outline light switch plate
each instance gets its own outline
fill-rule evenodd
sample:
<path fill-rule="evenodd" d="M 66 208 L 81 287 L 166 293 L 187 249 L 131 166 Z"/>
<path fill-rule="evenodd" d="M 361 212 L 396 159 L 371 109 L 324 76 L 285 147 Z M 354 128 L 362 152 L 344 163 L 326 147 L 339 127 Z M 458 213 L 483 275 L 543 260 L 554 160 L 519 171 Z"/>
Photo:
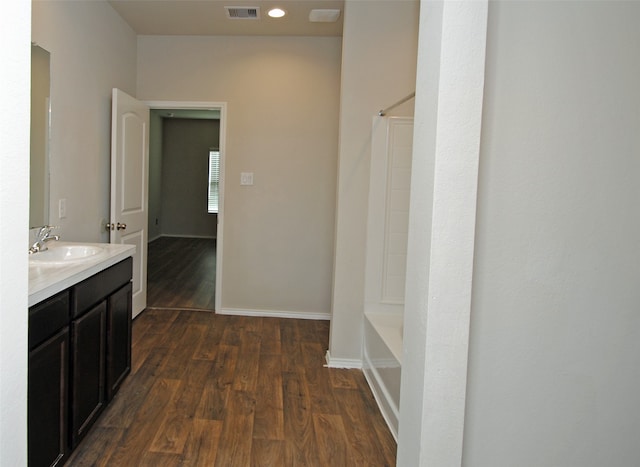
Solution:
<path fill-rule="evenodd" d="M 59 199 L 59 216 L 57 216 L 61 219 L 66 218 L 66 199 L 62 198 L 64 199 Z"/>
<path fill-rule="evenodd" d="M 253 185 L 253 172 L 242 172 L 240 178 L 240 185 Z"/>

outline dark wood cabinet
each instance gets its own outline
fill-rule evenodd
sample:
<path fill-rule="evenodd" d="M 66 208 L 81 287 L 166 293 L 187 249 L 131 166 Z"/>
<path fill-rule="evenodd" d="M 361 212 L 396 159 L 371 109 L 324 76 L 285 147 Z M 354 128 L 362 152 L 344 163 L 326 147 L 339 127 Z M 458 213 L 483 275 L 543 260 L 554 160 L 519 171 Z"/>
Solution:
<path fill-rule="evenodd" d="M 81 282 L 73 287 L 71 305 L 71 353 L 72 357 L 71 372 L 71 448 L 75 448 L 98 417 L 106 404 L 112 397 L 130 368 L 131 348 L 131 293 L 132 259 L 129 258 Z"/>
<path fill-rule="evenodd" d="M 104 300 L 80 317 L 72 321 L 71 328 L 71 346 L 72 350 L 71 379 L 71 447 L 75 448 L 104 408 L 105 400 L 105 367 L 106 345 L 106 304 Z"/>
<path fill-rule="evenodd" d="M 30 467 L 61 466 L 88 431 L 117 391 L 131 368 L 132 258 L 127 258 L 29 309 L 28 451 L 28 463 Z"/>
<path fill-rule="evenodd" d="M 128 283 L 108 298 L 107 307 L 107 352 L 106 395 L 108 402 L 112 399 L 131 370 L 131 356 L 132 284 Z"/>
<path fill-rule="evenodd" d="M 62 330 L 29 352 L 28 365 L 29 370 L 28 381 L 28 465 L 32 467 L 62 465 L 68 456 L 69 450 L 67 441 L 68 395 L 68 382 L 69 334 L 67 325 Z"/>

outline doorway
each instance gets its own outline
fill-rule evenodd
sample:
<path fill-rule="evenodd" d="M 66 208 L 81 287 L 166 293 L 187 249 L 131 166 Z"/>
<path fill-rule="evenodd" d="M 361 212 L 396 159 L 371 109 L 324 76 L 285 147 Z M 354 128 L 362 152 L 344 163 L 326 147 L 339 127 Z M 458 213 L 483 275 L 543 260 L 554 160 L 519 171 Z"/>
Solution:
<path fill-rule="evenodd" d="M 224 172 L 226 103 L 202 102 L 177 102 L 155 101 L 146 103 L 151 110 L 149 181 L 149 307 L 203 309 L 212 311 L 220 308 L 221 299 L 220 294 L 223 236 Z M 211 154 L 216 156 L 216 164 L 211 164 Z M 215 186 L 211 175 L 217 172 Z M 214 186 L 217 197 L 211 195 Z"/>
<path fill-rule="evenodd" d="M 215 238 L 174 237 L 164 236 L 150 242 L 148 248 L 148 260 L 147 307 L 151 308 L 200 310 L 215 311 L 215 284 L 216 242 Z"/>

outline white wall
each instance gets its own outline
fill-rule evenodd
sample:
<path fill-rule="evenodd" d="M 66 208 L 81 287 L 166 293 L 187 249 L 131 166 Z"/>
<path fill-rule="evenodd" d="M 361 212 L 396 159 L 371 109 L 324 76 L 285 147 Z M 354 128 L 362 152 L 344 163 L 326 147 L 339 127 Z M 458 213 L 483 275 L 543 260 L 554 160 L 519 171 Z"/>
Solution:
<path fill-rule="evenodd" d="M 257 37 L 141 36 L 138 40 L 138 97 L 144 100 L 161 101 L 210 101 L 227 103 L 227 126 L 225 164 L 224 246 L 221 297 L 223 310 L 258 310 L 328 315 L 330 308 L 336 172 L 340 57 L 340 37 Z M 240 172 L 254 172 L 254 186 L 240 186 Z"/>
<path fill-rule="evenodd" d="M 618 467 L 638 465 L 640 422 L 640 286 L 640 66 L 640 4 L 636 2 L 490 2 L 485 101 L 482 142 L 464 458 L 464 466 L 509 466 Z"/>
<path fill-rule="evenodd" d="M 0 249 L 0 466 L 21 466 L 27 464 L 27 320 L 28 270 L 25 245 L 28 235 L 30 96 L 30 19 L 31 8 L 29 2 L 5 2 L 0 5 L 0 61 L 2 68 L 0 79 L 0 100 L 8 111 L 1 113 L 0 122 L 0 244 L 4 246 Z"/>
<path fill-rule="evenodd" d="M 371 150 L 371 119 L 380 110 L 400 100 L 415 90 L 415 80 L 419 8 L 418 1 L 369 1 L 347 0 L 345 4 L 343 41 L 340 116 L 340 140 L 336 216 L 335 244 L 330 351 L 333 364 L 358 365 L 361 359 L 364 300 L 364 271 L 369 179 L 369 166 Z M 407 102 L 388 115 L 412 115 L 413 102 Z"/>
<path fill-rule="evenodd" d="M 398 466 L 460 467 L 462 455 L 474 246 L 478 168 L 480 151 L 487 15 L 487 1 L 460 2 L 422 2 L 415 113 L 405 309 L 404 316 L 404 340 L 398 452 Z"/>
<path fill-rule="evenodd" d="M 52 111 L 51 136 L 50 223 L 59 227 L 63 239 L 81 241 L 108 241 L 108 234 L 101 229 L 102 219 L 109 219 L 109 201 L 111 89 L 117 87 L 135 96 L 136 56 L 136 35 L 105 1 L 75 1 L 35 0 L 33 4 L 33 24 L 32 39 L 51 53 L 51 105 Z M 58 201 L 61 197 L 67 200 L 67 218 L 58 218 Z"/>

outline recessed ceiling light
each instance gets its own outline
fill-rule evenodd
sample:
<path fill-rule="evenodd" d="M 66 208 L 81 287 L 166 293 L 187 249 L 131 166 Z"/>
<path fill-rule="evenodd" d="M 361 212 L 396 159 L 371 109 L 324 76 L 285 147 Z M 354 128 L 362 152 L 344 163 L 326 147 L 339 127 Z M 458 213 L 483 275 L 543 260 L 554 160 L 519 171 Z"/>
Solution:
<path fill-rule="evenodd" d="M 280 18 L 284 16 L 285 16 L 286 12 L 283 9 L 279 8 L 274 8 L 268 11 L 268 15 L 273 18 Z"/>

